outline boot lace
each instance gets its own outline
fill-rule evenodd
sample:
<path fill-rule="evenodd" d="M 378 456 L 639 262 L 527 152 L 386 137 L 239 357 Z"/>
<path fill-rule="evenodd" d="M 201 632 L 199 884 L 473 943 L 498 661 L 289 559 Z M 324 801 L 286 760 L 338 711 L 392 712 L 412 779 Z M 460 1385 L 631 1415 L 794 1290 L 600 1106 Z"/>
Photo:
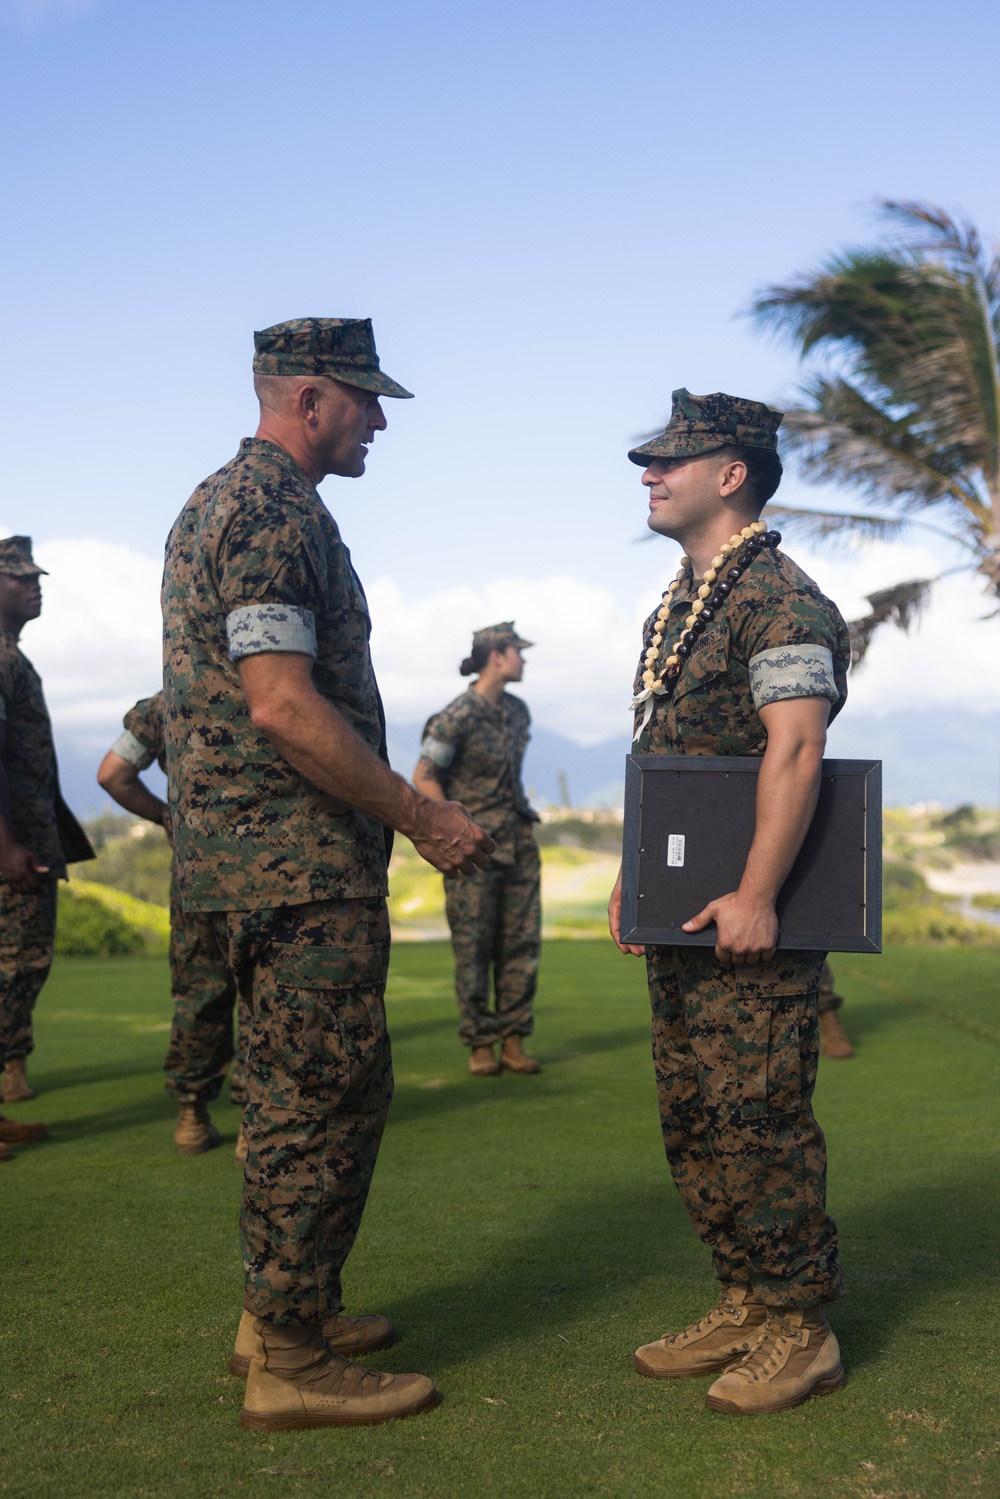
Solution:
<path fill-rule="evenodd" d="M 690 1340 L 712 1330 L 727 1315 L 733 1314 L 737 1308 L 732 1296 L 731 1289 L 727 1287 L 721 1295 L 716 1305 L 694 1323 L 675 1334 L 665 1333 L 662 1340 L 670 1346 L 680 1347 Z"/>
<path fill-rule="evenodd" d="M 372 1396 L 377 1394 L 392 1377 L 346 1359 L 331 1350 L 328 1362 L 317 1365 L 301 1383 L 308 1386 L 318 1393 L 345 1398 Z"/>
<path fill-rule="evenodd" d="M 767 1378 L 779 1369 L 778 1356 L 789 1342 L 800 1344 L 805 1340 L 802 1328 L 794 1326 L 780 1311 L 771 1311 L 759 1333 L 756 1341 L 750 1350 L 729 1372 L 738 1373 L 749 1379 Z"/>

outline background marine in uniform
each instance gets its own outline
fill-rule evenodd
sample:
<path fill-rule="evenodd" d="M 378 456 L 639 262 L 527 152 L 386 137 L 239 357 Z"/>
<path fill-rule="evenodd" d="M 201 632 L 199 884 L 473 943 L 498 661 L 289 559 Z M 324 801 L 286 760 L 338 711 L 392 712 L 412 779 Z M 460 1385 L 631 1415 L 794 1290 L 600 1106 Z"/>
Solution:
<path fill-rule="evenodd" d="M 211 916 L 195 912 L 185 915 L 180 898 L 175 859 L 171 865 L 169 958 L 173 1006 L 171 1036 L 165 1064 L 167 1093 L 178 1102 L 178 1119 L 174 1139 L 178 1154 L 198 1155 L 220 1144 L 220 1134 L 208 1115 L 208 1104 L 218 1096 L 228 1068 L 231 1101 L 241 1106 L 247 1101 L 244 1066 L 249 1025 L 248 1007 L 237 996 L 237 985 L 218 944 Z M 104 790 L 127 810 L 171 832 L 168 806 L 140 780 L 141 773 L 155 761 L 166 771 L 166 752 L 162 691 L 136 703 L 125 716 L 123 733 L 104 757 L 96 777 Z M 239 1162 L 246 1158 L 245 1138 L 241 1129 L 235 1156 Z M 234 1008 L 238 1008 L 238 1042 L 234 1052 L 233 1037 Z"/>
<path fill-rule="evenodd" d="M 531 826 L 539 818 L 529 804 L 522 783 L 522 764 L 529 736 L 530 713 L 521 699 L 506 691 L 507 684 L 521 680 L 524 664 L 522 652 L 533 644 L 517 636 L 512 620 L 474 632 L 471 654 L 460 664 L 461 675 L 479 674 L 469 689 L 428 720 L 423 735 L 421 756 L 414 773 L 414 786 L 429 797 L 458 800 L 497 843 L 488 866 L 464 881 L 445 881 L 446 910 L 455 957 L 455 978 L 462 1042 L 471 1049 L 469 1071 L 477 1075 L 496 1075 L 504 1068 L 521 1073 L 539 1073 L 542 1065 L 523 1050 L 523 1038 L 531 1034 L 540 954 L 541 909 L 539 852 Z M 495 1009 L 489 1006 L 491 969 Z M 502 1049 L 499 1062 L 493 1050 L 498 1043 Z"/>
<path fill-rule="evenodd" d="M 716 924 L 716 947 L 650 947 L 646 954 L 661 1121 L 670 1170 L 693 1224 L 711 1252 L 721 1293 L 716 1306 L 692 1325 L 636 1350 L 635 1367 L 649 1378 L 718 1373 L 706 1397 L 709 1407 L 736 1415 L 781 1410 L 843 1384 L 839 1348 L 822 1306 L 844 1294 L 836 1227 L 827 1213 L 825 1140 L 811 1109 L 818 1049 L 817 995 L 825 954 L 779 949 L 775 902 L 816 810 L 828 717 L 843 706 L 850 653 L 847 628 L 838 610 L 777 547 L 777 538 L 756 517 L 781 480 L 775 435 L 782 415 L 759 403 L 718 394 L 698 398 L 680 389 L 665 432 L 628 455 L 645 469 L 650 529 L 681 542 L 686 553 L 676 578 L 646 623 L 634 699 L 637 752 L 667 754 L 759 755 L 756 830 L 740 887 L 720 895 L 684 924 L 692 934 Z M 608 907 L 612 935 L 620 945 L 620 879 Z"/>
<path fill-rule="evenodd" d="M 67 878 L 67 863 L 94 858 L 90 842 L 61 798 L 51 727 L 38 674 L 17 645 L 23 626 L 41 614 L 41 568 L 34 563 L 30 537 L 14 536 L 0 541 L 0 1063 L 5 1103 L 33 1098 L 26 1074 L 26 1059 L 34 1047 L 32 1018 L 35 1004 L 51 968 L 54 945 L 58 880 Z M 48 1131 L 43 1124 L 22 1124 L 0 1117 L 0 1160 L 9 1156 L 8 1145 L 46 1138 Z"/>

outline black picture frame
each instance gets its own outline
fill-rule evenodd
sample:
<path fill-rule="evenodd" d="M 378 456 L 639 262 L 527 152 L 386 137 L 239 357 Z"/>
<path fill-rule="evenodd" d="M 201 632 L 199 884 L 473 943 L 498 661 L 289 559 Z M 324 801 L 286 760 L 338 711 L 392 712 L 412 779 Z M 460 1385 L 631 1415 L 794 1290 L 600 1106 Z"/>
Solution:
<path fill-rule="evenodd" d="M 754 833 L 757 777 L 762 758 L 634 754 L 627 756 L 623 850 L 621 941 L 645 945 L 715 946 L 715 926 L 695 935 L 683 932 L 682 923 L 697 914 L 712 899 L 738 888 Z M 820 795 L 812 824 L 776 905 L 781 925 L 779 949 L 881 953 L 882 841 L 881 761 L 824 759 Z"/>

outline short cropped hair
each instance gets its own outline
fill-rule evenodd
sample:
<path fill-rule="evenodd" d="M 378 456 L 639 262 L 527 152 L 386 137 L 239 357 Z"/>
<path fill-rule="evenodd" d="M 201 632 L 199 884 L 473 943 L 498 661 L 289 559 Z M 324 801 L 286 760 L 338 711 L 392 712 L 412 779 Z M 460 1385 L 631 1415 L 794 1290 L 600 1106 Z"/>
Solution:
<path fill-rule="evenodd" d="M 783 474 L 783 467 L 778 452 L 746 446 L 731 444 L 717 450 L 715 455 L 726 462 L 740 461 L 746 466 L 747 474 L 744 482 L 749 500 L 759 514 L 778 488 Z"/>
<path fill-rule="evenodd" d="M 301 377 L 267 374 L 255 372 L 253 378 L 254 391 L 261 406 L 277 413 L 284 412 L 294 391 L 302 382 Z"/>

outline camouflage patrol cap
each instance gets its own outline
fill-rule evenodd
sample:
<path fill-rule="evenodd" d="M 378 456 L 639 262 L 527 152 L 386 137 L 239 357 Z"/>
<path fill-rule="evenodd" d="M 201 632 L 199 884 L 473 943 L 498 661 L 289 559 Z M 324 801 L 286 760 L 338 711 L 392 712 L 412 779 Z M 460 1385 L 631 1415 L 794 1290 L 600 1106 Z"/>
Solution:
<path fill-rule="evenodd" d="M 27 536 L 12 536 L 5 539 L 0 539 L 0 574 L 17 577 L 48 575 L 46 570 L 38 566 L 34 561 L 32 553 L 32 539 Z"/>
<path fill-rule="evenodd" d="M 671 416 L 664 431 L 629 451 L 628 456 L 632 462 L 645 467 L 650 459 L 695 457 L 731 444 L 774 452 L 778 446 L 776 434 L 784 413 L 773 409 L 760 402 L 719 393 L 696 397 L 683 387 L 673 391 Z"/>
<path fill-rule="evenodd" d="M 481 628 L 473 633 L 473 649 L 480 646 L 490 649 L 505 650 L 512 646 L 521 649 L 530 648 L 534 643 L 519 636 L 515 629 L 513 620 Z"/>
<path fill-rule="evenodd" d="M 300 376 L 323 375 L 332 377 L 352 386 L 390 397 L 412 398 L 412 394 L 381 371 L 370 319 L 304 318 L 280 323 L 254 333 L 255 352 L 252 370 L 258 374 Z"/>

